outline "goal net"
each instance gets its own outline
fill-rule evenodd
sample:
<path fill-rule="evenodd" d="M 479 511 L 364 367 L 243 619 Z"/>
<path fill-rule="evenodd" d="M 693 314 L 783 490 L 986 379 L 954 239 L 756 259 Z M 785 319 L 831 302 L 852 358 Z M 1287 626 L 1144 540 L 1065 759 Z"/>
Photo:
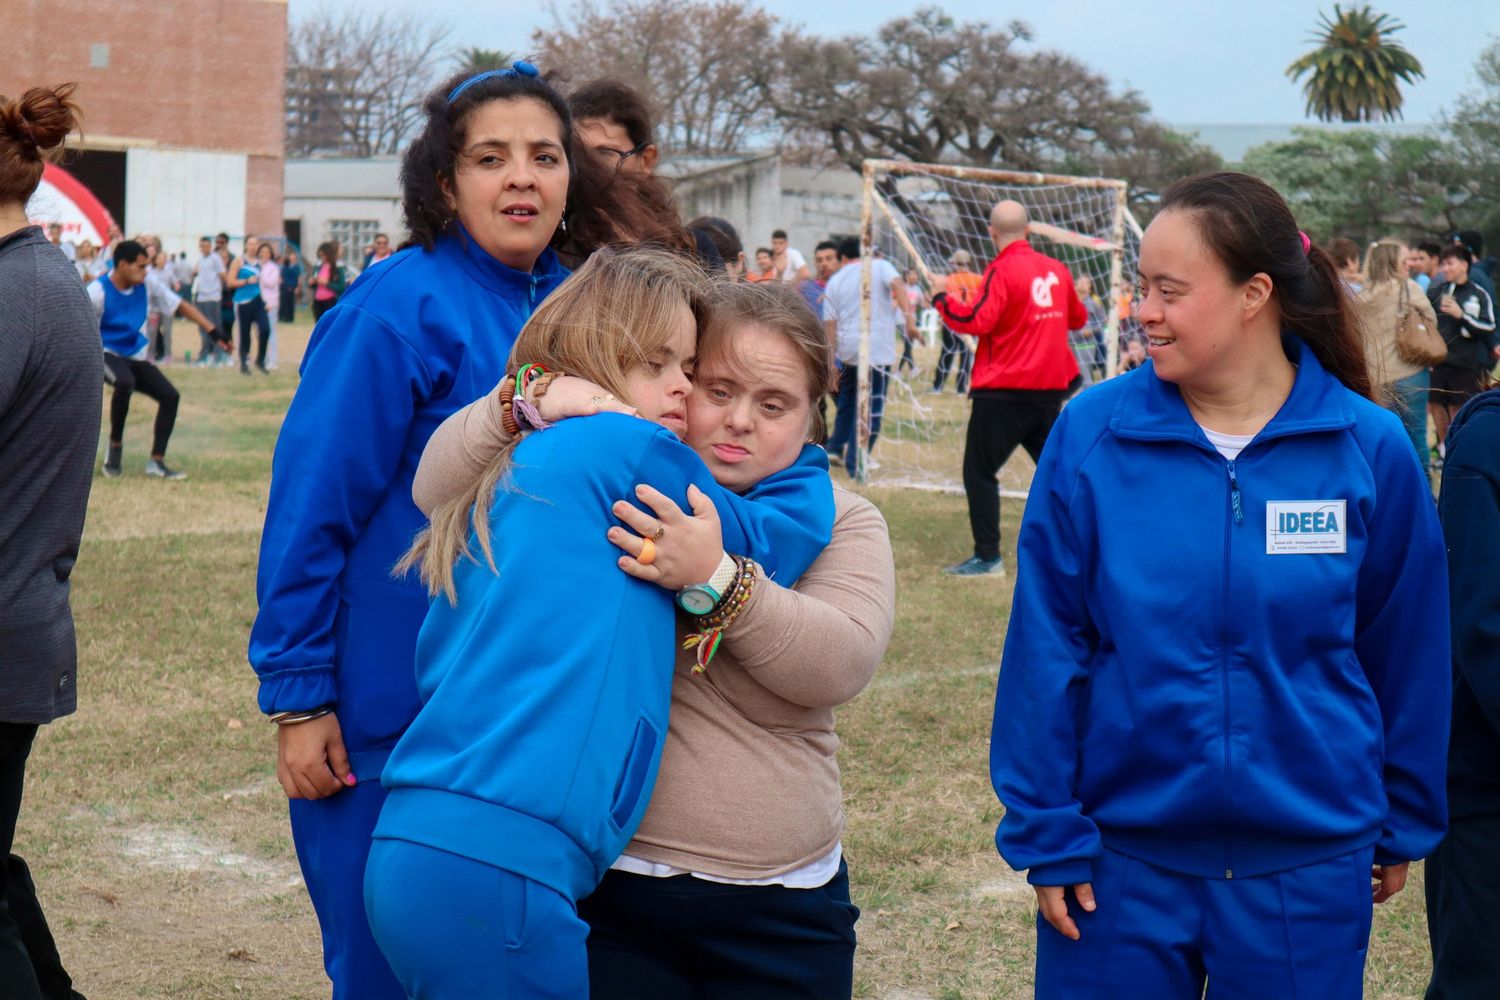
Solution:
<path fill-rule="evenodd" d="M 1026 206 L 1031 223 L 1030 244 L 1069 267 L 1082 291 L 1091 283 L 1093 295 L 1083 296 L 1090 313 L 1090 325 L 1069 335 L 1085 385 L 1118 371 L 1121 314 L 1129 315 L 1129 292 L 1136 270 L 1140 230 L 1126 208 L 1126 183 L 1122 180 L 1022 173 L 980 168 L 887 161 L 865 162 L 862 215 L 866 283 L 873 259 L 881 255 L 906 277 L 915 272 L 919 289 L 919 337 L 906 358 L 901 330 L 896 331 L 895 362 L 889 366 L 882 399 L 872 398 L 871 385 L 880 386 L 882 372 L 871 378 L 872 346 L 877 364 L 890 356 L 889 345 L 871 344 L 868 298 L 863 312 L 859 361 L 859 459 L 862 480 L 872 484 L 962 492 L 962 459 L 969 407 L 965 391 L 976 340 L 948 334 L 927 302 L 933 276 L 957 274 L 956 259 L 978 276 L 993 258 L 994 248 L 988 233 L 989 211 L 1001 200 L 1012 199 Z M 1004 493 L 1023 496 L 1035 466 L 1020 448 L 999 475 Z M 874 447 L 869 447 L 872 403 L 882 410 Z M 950 279 L 950 296 L 964 282 Z"/>

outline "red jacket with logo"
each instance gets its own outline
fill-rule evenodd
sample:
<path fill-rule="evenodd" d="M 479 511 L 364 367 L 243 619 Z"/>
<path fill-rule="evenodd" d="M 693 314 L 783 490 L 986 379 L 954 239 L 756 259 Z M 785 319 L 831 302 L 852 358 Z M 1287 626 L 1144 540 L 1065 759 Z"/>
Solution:
<path fill-rule="evenodd" d="M 973 390 L 1065 390 L 1081 374 L 1069 343 L 1068 331 L 1087 326 L 1088 317 L 1066 265 L 1033 249 L 1024 239 L 1009 244 L 986 268 L 981 285 L 962 302 L 942 293 L 933 300 L 950 330 L 979 337 L 970 384 Z"/>

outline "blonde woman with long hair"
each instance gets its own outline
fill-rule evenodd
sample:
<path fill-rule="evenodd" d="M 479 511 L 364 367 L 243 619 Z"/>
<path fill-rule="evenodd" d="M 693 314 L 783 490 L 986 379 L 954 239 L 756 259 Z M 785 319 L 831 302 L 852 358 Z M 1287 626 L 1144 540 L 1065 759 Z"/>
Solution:
<path fill-rule="evenodd" d="M 416 670 L 422 708 L 390 756 L 381 779 L 389 794 L 377 825 L 366 877 L 366 903 L 372 931 L 409 997 L 583 997 L 587 995 L 586 928 L 575 904 L 595 887 L 634 833 L 647 808 L 666 732 L 675 634 L 672 593 L 615 569 L 620 556 L 609 536 L 612 505 L 645 481 L 699 518 L 721 521 L 725 550 L 746 555 L 783 580 L 798 578 L 828 543 L 835 512 L 825 458 L 814 444 L 802 447 L 799 461 L 740 495 L 718 486 L 696 454 L 681 442 L 700 328 L 707 318 L 704 273 L 691 260 L 670 251 L 638 248 L 597 253 L 539 307 L 519 335 L 510 361 L 525 391 L 514 412 L 537 424 L 543 383 L 524 381 L 538 367 L 583 378 L 635 410 L 569 421 L 506 445 L 442 507 L 398 568 L 417 567 L 435 599 L 418 639 Z M 722 552 L 683 553 L 703 581 L 715 575 Z M 666 517 L 636 554 L 642 564 L 654 563 L 646 547 L 671 532 Z M 735 563 L 735 588 L 741 587 L 752 563 Z"/>
<path fill-rule="evenodd" d="M 1355 311 L 1364 336 L 1371 383 L 1376 399 L 1401 418 L 1425 472 L 1429 462 L 1427 407 L 1430 374 L 1427 368 L 1404 361 L 1396 349 L 1396 338 L 1405 310 L 1415 310 L 1430 329 L 1436 329 L 1436 315 L 1424 291 L 1408 274 L 1405 264 L 1407 248 L 1399 241 L 1387 239 L 1372 244 L 1367 252 L 1364 265 L 1364 284 L 1354 296 Z"/>

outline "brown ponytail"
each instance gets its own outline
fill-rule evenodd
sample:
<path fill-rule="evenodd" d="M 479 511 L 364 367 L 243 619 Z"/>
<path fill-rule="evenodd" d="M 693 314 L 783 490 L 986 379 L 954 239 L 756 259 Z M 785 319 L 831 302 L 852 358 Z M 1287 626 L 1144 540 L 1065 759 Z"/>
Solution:
<path fill-rule="evenodd" d="M 0 203 L 26 202 L 37 188 L 47 161 L 60 159 L 65 138 L 80 126 L 81 110 L 71 98 L 77 87 L 76 83 L 66 83 L 53 88 L 41 87 L 30 88 L 19 100 L 0 97 Z"/>
<path fill-rule="evenodd" d="M 1262 272 L 1272 279 L 1283 328 L 1306 342 L 1323 367 L 1353 391 L 1370 399 L 1372 388 L 1365 358 L 1364 342 L 1347 290 L 1331 256 L 1315 243 L 1304 248 L 1304 238 L 1283 198 L 1266 182 L 1244 173 L 1222 172 L 1190 177 L 1174 184 L 1164 193 L 1159 210 L 1187 212 L 1196 222 L 1200 238 L 1225 267 L 1234 282 L 1241 283 Z"/>

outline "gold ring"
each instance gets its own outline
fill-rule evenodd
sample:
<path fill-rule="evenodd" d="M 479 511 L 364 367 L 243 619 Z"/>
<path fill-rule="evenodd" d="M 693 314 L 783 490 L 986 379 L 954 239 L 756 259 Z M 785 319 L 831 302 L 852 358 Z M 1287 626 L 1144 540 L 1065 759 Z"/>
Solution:
<path fill-rule="evenodd" d="M 636 558 L 638 563 L 642 565 L 648 566 L 653 564 L 656 558 L 656 547 L 654 541 L 650 538 L 646 538 L 642 540 L 643 542 L 642 549 Z"/>
<path fill-rule="evenodd" d="M 659 518 L 657 521 L 657 527 L 650 540 L 655 541 L 659 541 L 664 537 L 666 530 L 664 523 Z"/>

